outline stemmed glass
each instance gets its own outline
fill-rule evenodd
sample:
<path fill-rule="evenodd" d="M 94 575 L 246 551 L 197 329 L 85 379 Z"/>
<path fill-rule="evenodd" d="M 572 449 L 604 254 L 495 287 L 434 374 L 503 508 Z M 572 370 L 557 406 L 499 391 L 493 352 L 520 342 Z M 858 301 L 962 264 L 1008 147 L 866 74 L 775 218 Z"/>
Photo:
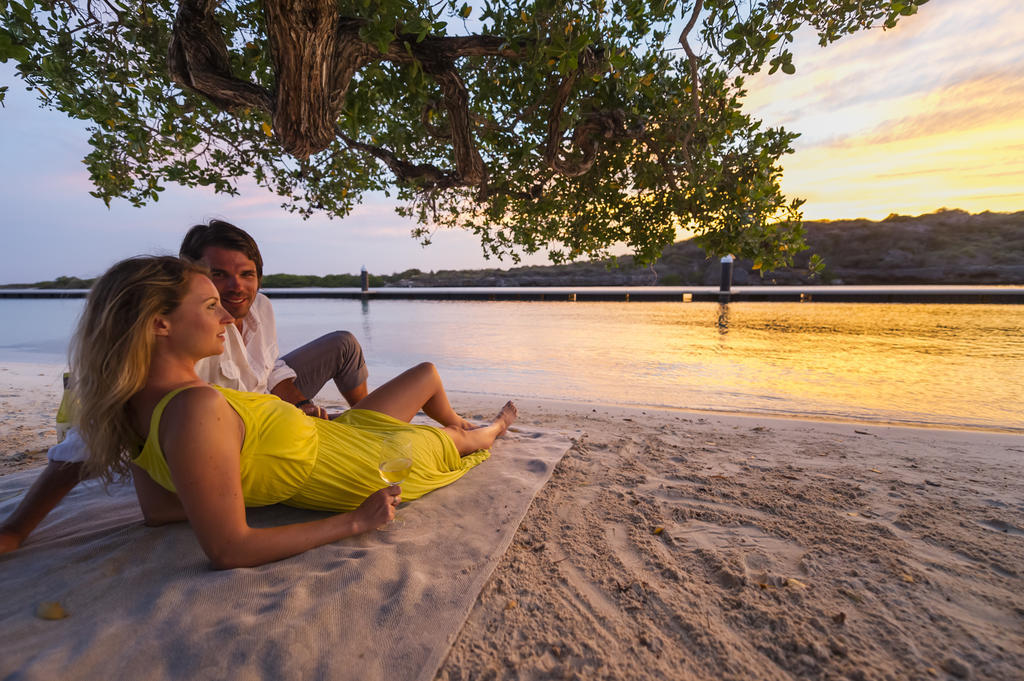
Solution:
<path fill-rule="evenodd" d="M 411 442 L 399 440 L 395 435 L 386 440 L 382 447 L 378 467 L 379 474 L 383 481 L 389 485 L 399 485 L 409 476 L 413 463 L 411 452 Z M 392 526 L 397 523 L 397 518 L 392 522 Z"/>
<path fill-rule="evenodd" d="M 398 485 L 406 479 L 412 467 L 412 459 L 407 456 L 399 456 L 389 456 L 381 461 L 378 466 L 378 470 L 382 480 L 390 485 Z"/>

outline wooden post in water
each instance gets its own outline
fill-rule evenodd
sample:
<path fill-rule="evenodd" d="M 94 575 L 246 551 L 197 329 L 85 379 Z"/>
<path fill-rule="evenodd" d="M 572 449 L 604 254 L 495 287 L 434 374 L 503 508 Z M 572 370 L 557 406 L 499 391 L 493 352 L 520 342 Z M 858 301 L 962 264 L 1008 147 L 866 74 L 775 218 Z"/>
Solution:
<path fill-rule="evenodd" d="M 361 284 L 361 290 L 363 293 L 367 293 L 369 289 L 369 278 L 368 271 L 364 265 L 361 270 L 360 278 Z"/>
<path fill-rule="evenodd" d="M 734 259 L 731 254 L 721 258 L 721 267 L 720 290 L 719 299 L 721 303 L 728 303 L 731 296 L 731 287 L 733 271 L 733 265 Z"/>

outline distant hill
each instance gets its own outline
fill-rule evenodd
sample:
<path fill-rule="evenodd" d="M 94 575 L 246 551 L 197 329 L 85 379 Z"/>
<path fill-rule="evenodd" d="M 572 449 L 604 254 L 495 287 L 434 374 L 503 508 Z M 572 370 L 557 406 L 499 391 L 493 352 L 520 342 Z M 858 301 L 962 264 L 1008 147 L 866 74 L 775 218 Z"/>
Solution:
<path fill-rule="evenodd" d="M 760 275 L 752 269 L 750 261 L 737 261 L 734 266 L 734 283 L 740 285 L 782 284 L 1024 284 L 1024 212 L 969 214 L 960 210 L 944 210 L 916 217 L 893 215 L 881 221 L 851 220 L 806 222 L 808 250 L 796 255 L 794 267 Z M 395 286 L 426 287 L 509 286 L 718 285 L 720 273 L 719 259 L 710 259 L 691 239 L 668 246 L 653 267 L 637 268 L 629 255 L 618 259 L 615 267 L 608 261 L 498 269 L 422 271 L 415 269 L 389 275 L 371 275 L 370 285 L 375 288 Z M 359 287 L 358 274 L 313 275 L 269 274 L 263 279 L 264 288 L 323 287 Z M 61 276 L 54 281 L 1 286 L 0 288 L 88 288 L 93 281 Z M 806 267 L 812 252 L 825 259 L 826 268 L 817 279 L 809 278 Z"/>
<path fill-rule="evenodd" d="M 752 269 L 752 262 L 740 260 L 734 264 L 734 282 L 738 285 L 780 284 L 1024 284 L 1024 211 L 1013 213 L 984 213 L 972 215 L 960 210 L 944 210 L 916 217 L 892 215 L 882 221 L 854 220 L 805 222 L 809 249 L 795 256 L 794 267 L 764 274 L 763 278 Z M 653 267 L 636 268 L 630 255 L 617 259 L 617 267 L 609 267 L 610 261 L 495 269 L 408 273 L 390 285 L 408 286 L 547 286 L 570 285 L 718 285 L 721 267 L 717 258 L 712 260 L 691 239 L 668 246 Z M 814 252 L 825 260 L 825 270 L 813 281 L 807 274 L 807 263 Z"/>
<path fill-rule="evenodd" d="M 95 279 L 81 279 L 77 277 L 73 277 L 61 276 L 54 280 L 33 283 L 31 284 L 4 284 L 0 285 L 0 289 L 17 289 L 28 288 L 51 289 L 86 289 L 90 288 Z"/>

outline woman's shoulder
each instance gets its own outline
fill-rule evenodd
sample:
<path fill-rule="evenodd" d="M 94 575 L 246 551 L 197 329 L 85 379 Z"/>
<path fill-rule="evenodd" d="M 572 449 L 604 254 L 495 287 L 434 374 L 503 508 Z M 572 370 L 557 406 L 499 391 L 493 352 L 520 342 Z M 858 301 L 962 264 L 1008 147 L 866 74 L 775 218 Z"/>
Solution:
<path fill-rule="evenodd" d="M 218 388 L 205 384 L 203 385 L 185 386 L 169 394 L 161 414 L 159 409 L 154 413 L 154 417 L 159 419 L 159 429 L 162 445 L 168 434 L 185 433 L 195 437 L 203 437 L 207 434 L 225 430 L 225 426 L 232 423 L 241 424 L 239 415 Z"/>
<path fill-rule="evenodd" d="M 197 412 L 205 413 L 222 408 L 230 408 L 225 398 L 217 388 L 208 384 L 197 384 L 179 387 L 168 392 L 161 401 L 163 409 L 158 406 L 157 410 L 163 412 L 164 419 L 169 417 L 176 418 L 181 416 L 190 417 Z"/>
<path fill-rule="evenodd" d="M 284 405 L 291 410 L 295 407 L 273 395 L 240 391 L 212 384 L 182 386 L 176 393 L 165 395 L 166 414 L 188 419 L 208 414 L 225 413 L 229 411 L 243 418 L 266 413 L 268 409 L 272 411 Z"/>
<path fill-rule="evenodd" d="M 162 449 L 162 442 L 167 434 L 183 430 L 191 430 L 202 417 L 214 416 L 216 421 L 224 415 L 223 409 L 231 410 L 227 403 L 218 391 L 206 384 L 189 384 L 162 391 L 163 395 L 156 401 L 148 415 L 148 426 L 142 439 L 146 442 L 144 449 L 156 445 L 158 449 Z"/>

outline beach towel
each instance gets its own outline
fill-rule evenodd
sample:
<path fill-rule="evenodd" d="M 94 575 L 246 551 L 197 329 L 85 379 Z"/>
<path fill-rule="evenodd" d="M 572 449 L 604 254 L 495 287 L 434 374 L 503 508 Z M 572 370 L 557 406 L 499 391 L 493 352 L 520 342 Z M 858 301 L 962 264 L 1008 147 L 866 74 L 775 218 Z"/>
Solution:
<path fill-rule="evenodd" d="M 395 527 L 326 545 L 292 558 L 256 568 L 214 572 L 188 524 L 145 528 L 131 485 L 80 484 L 17 551 L 0 558 L 0 679 L 142 679 L 405 680 L 425 681 L 432 679 L 533 499 L 571 443 L 563 434 L 522 430 L 509 433 L 495 444 L 492 457 L 459 481 L 400 507 Z M 315 519 L 325 514 L 278 506 L 248 510 L 250 524 L 264 526 Z M 28 471 L 0 478 L 0 515 L 7 516 L 39 471 Z M 39 617 L 40 604 L 57 602 L 68 617 L 51 620 Z"/>

